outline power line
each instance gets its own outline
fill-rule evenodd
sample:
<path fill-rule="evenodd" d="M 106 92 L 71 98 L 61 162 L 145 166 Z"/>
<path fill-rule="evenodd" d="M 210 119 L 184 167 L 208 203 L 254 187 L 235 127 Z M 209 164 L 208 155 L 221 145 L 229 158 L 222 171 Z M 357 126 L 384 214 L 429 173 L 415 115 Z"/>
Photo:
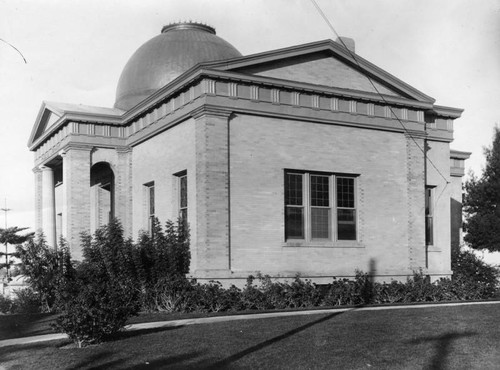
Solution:
<path fill-rule="evenodd" d="M 14 46 L 5 40 L 0 38 L 0 42 L 1 41 L 5 43 L 11 47 L 16 51 L 19 53 L 19 54 L 23 59 L 26 65 L 27 63 L 27 62 L 23 54 Z"/>
<path fill-rule="evenodd" d="M 413 136 L 408 130 L 403 123 L 395 113 L 390 105 L 378 89 L 369 75 L 365 75 L 371 85 L 382 100 L 386 104 L 390 111 L 392 115 L 399 123 L 403 129 L 405 133 L 409 136 L 417 147 L 424 155 L 424 157 L 444 180 L 446 184 L 445 188 L 449 183 L 447 179 L 437 167 L 430 158 L 428 158 L 426 154 L 425 149 L 421 147 Z M 357 59 L 355 55 L 347 46 L 343 40 L 338 34 L 333 26 L 327 17 L 319 6 L 315 0 L 310 0 L 315 7 L 321 16 L 325 21 L 329 27 L 336 36 L 338 40 L 343 46 L 347 51 L 356 64 L 360 69 L 363 69 Z"/>

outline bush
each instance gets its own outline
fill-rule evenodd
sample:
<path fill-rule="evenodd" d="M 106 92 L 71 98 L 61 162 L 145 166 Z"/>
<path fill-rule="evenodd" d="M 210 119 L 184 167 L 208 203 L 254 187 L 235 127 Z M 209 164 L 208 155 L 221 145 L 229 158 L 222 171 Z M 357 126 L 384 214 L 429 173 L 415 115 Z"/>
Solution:
<path fill-rule="evenodd" d="M 13 313 L 27 314 L 34 313 L 38 313 L 41 311 L 40 300 L 40 296 L 31 288 L 30 287 L 26 288 L 17 290 L 13 293 L 14 297 L 12 300 L 12 304 L 11 311 Z"/>
<path fill-rule="evenodd" d="M 482 261 L 471 251 L 462 250 L 452 255 L 452 266 L 453 274 L 452 278 L 453 286 L 453 290 L 459 299 L 463 300 L 480 299 L 485 299 L 493 297 L 498 291 L 498 270 Z"/>
<path fill-rule="evenodd" d="M 139 307 L 132 297 L 118 285 L 110 281 L 102 281 L 91 276 L 96 271 L 87 264 L 82 264 L 78 269 L 78 279 L 67 291 L 68 295 L 61 314 L 56 320 L 55 327 L 68 334 L 71 339 L 81 347 L 85 345 L 102 342 L 121 330 L 125 325 L 129 317 L 137 313 Z"/>
<path fill-rule="evenodd" d="M 11 313 L 12 307 L 13 304 L 11 299 L 1 294 L 0 295 L 0 313 L 4 314 L 9 313 Z"/>
<path fill-rule="evenodd" d="M 189 231 L 185 223 L 179 219 L 175 225 L 170 221 L 166 222 L 165 233 L 157 219 L 153 219 L 152 236 L 144 233 L 140 235 L 139 241 L 134 248 L 133 258 L 137 274 L 137 283 L 141 286 L 142 305 L 145 310 L 166 310 L 175 309 L 178 294 L 171 283 L 180 284 L 183 290 L 190 284 L 184 276 L 189 270 L 190 259 L 189 242 Z"/>
<path fill-rule="evenodd" d="M 42 311 L 50 312 L 55 310 L 57 305 L 58 292 L 62 289 L 66 281 L 74 278 L 74 271 L 68 246 L 62 238 L 60 241 L 60 245 L 57 250 L 49 247 L 41 235 L 37 240 L 30 239 L 25 245 L 18 245 L 17 252 L 22 263 L 20 267 L 20 272 L 27 277 L 27 282 L 33 292 L 39 300 L 39 305 Z"/>
<path fill-rule="evenodd" d="M 102 342 L 122 329 L 129 317 L 138 313 L 140 306 L 138 278 L 133 259 L 133 249 L 131 241 L 123 239 L 123 230 L 118 220 L 113 220 L 107 225 L 97 230 L 93 238 L 87 235 L 82 235 L 82 241 L 84 260 L 75 270 L 75 279 L 66 281 L 65 285 L 60 288 L 60 307 L 62 312 L 56 321 L 55 328 L 68 334 L 71 339 L 80 347 L 89 344 Z"/>

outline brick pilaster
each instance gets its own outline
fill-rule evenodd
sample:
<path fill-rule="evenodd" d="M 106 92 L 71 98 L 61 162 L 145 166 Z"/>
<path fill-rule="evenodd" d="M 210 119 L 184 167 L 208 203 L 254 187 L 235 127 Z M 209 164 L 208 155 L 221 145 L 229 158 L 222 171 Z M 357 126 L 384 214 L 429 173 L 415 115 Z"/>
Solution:
<path fill-rule="evenodd" d="M 407 180 L 408 202 L 408 229 L 409 269 L 417 272 L 420 268 L 425 269 L 426 265 L 425 234 L 425 176 L 424 153 L 424 142 L 423 138 L 413 136 L 413 137 L 406 135 L 407 159 Z"/>
<path fill-rule="evenodd" d="M 228 122 L 229 114 L 225 112 L 202 111 L 195 116 L 196 164 L 196 207 L 197 211 L 196 218 L 197 229 L 196 234 L 196 259 L 197 263 L 196 270 L 230 270 L 229 200 L 229 179 Z"/>
<path fill-rule="evenodd" d="M 133 185 L 132 178 L 132 149 L 127 148 L 117 150 L 118 159 L 115 175 L 115 216 L 121 221 L 124 231 L 124 237 L 133 237 L 132 232 L 132 193 L 133 195 L 132 186 Z"/>
<path fill-rule="evenodd" d="M 91 159 L 90 152 L 91 148 L 81 147 L 69 147 L 63 155 L 63 235 L 71 247 L 72 258 L 78 260 L 82 260 L 82 253 L 80 241 L 80 232 L 90 232 L 90 173 Z"/>

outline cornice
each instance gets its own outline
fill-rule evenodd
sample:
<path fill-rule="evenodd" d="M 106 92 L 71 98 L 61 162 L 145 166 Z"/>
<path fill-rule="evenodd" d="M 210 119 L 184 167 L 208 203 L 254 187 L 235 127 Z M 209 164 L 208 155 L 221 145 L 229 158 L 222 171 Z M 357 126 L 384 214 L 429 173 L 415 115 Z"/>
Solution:
<path fill-rule="evenodd" d="M 450 158 L 461 159 L 465 160 L 470 158 L 472 152 L 468 152 L 455 150 L 451 149 L 450 152 Z"/>
<path fill-rule="evenodd" d="M 434 105 L 433 105 L 432 109 L 438 116 L 449 117 L 455 119 L 461 117 L 462 112 L 463 114 L 464 109 L 457 108 L 444 106 Z"/>

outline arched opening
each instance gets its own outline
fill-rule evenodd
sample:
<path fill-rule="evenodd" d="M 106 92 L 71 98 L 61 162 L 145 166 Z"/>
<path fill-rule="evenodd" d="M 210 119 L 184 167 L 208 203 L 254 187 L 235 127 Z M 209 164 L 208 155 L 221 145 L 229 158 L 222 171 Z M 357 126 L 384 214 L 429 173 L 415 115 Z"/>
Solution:
<path fill-rule="evenodd" d="M 108 224 L 110 220 L 114 217 L 114 196 L 115 192 L 114 185 L 114 174 L 108 162 L 99 162 L 92 166 L 90 175 L 91 201 L 91 232 L 93 232 L 100 227 Z"/>

